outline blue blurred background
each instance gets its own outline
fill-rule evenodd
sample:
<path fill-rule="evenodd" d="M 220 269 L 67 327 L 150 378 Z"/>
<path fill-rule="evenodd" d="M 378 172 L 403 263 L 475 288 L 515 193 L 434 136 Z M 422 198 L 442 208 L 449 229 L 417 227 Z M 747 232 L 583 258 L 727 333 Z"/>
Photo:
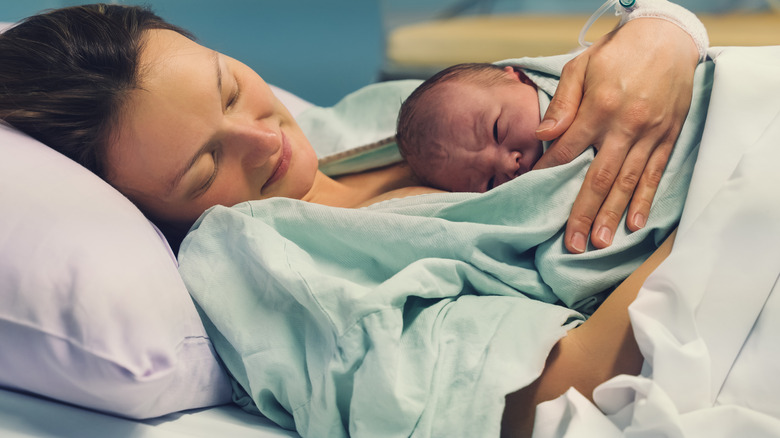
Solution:
<path fill-rule="evenodd" d="M 331 105 L 346 94 L 378 79 L 384 55 L 384 35 L 396 26 L 428 19 L 461 2 L 457 0 L 138 0 L 121 0 L 113 3 L 148 5 L 162 17 L 195 33 L 202 44 L 241 60 L 261 74 L 266 80 L 318 105 Z M 480 8 L 498 12 L 590 13 L 601 5 L 602 0 L 494 0 L 480 2 L 465 13 L 480 12 Z M 81 4 L 86 2 L 70 0 L 0 0 L 0 21 L 15 21 L 45 9 Z M 766 8 L 766 0 L 678 0 L 680 4 L 695 12 L 725 12 L 735 10 L 753 10 Z"/>

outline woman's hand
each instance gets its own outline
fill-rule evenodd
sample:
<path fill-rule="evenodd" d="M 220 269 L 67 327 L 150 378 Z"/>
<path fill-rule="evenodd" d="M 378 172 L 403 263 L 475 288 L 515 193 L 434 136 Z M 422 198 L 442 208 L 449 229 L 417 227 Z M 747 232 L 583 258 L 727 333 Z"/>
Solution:
<path fill-rule="evenodd" d="M 584 183 L 574 203 L 565 231 L 565 245 L 570 252 L 579 253 L 586 249 L 588 234 L 596 249 L 609 246 L 625 210 L 630 203 L 626 222 L 632 232 L 644 227 L 656 191 L 670 154 L 684 122 L 691 100 L 693 75 L 699 56 L 692 38 L 675 24 L 656 18 L 641 18 L 633 20 L 602 38 L 566 65 L 562 73 L 559 87 L 537 131 L 539 140 L 556 140 L 536 165 L 535 169 L 550 167 L 569 162 L 592 144 L 598 152 L 586 175 Z"/>

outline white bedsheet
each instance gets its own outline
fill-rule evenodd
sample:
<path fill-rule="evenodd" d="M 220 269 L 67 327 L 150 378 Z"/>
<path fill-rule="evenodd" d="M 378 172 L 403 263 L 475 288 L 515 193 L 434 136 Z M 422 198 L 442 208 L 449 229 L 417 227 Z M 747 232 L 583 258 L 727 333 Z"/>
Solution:
<path fill-rule="evenodd" d="M 245 437 L 260 438 L 282 438 L 299 437 L 298 434 L 280 428 L 264 418 L 249 414 L 232 405 L 228 405 L 167 415 L 156 419 L 141 421 L 130 420 L 100 413 L 21 393 L 0 389 L 0 437 L 7 438 L 37 437 L 80 438 L 115 438 L 119 437 L 134 438 L 209 438 L 220 437 L 241 438 Z"/>
<path fill-rule="evenodd" d="M 780 326 L 780 161 L 780 47 L 713 49 L 716 65 L 711 105 L 688 198 L 673 251 L 665 262 L 651 275 L 630 310 L 635 333 L 646 360 L 642 376 L 620 376 L 600 386 L 594 396 L 600 408 L 611 415 L 606 416 L 574 390 L 538 408 L 535 437 L 581 436 L 686 437 L 780 436 L 780 348 L 776 347 Z"/>

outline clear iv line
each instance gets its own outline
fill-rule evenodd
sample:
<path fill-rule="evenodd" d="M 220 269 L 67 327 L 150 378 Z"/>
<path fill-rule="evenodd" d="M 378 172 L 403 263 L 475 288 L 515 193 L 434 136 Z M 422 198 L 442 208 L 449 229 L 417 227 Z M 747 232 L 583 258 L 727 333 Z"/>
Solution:
<path fill-rule="evenodd" d="M 607 0 L 600 8 L 593 13 L 587 22 L 583 27 L 579 35 L 578 40 L 581 47 L 588 47 L 593 43 L 585 41 L 585 37 L 588 31 L 595 21 L 599 18 L 609 9 L 619 3 L 624 8 L 632 8 L 635 4 L 636 0 Z"/>

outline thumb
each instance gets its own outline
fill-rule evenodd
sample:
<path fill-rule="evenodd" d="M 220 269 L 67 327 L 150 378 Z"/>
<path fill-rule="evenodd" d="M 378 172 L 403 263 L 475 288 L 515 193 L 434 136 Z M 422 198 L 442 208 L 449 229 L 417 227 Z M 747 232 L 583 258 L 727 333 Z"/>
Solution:
<path fill-rule="evenodd" d="M 536 131 L 536 135 L 539 140 L 548 141 L 558 138 L 570 127 L 578 111 L 583 95 L 583 87 L 587 62 L 577 62 L 579 57 L 566 64 L 562 72 L 558 87 L 540 124 Z"/>

